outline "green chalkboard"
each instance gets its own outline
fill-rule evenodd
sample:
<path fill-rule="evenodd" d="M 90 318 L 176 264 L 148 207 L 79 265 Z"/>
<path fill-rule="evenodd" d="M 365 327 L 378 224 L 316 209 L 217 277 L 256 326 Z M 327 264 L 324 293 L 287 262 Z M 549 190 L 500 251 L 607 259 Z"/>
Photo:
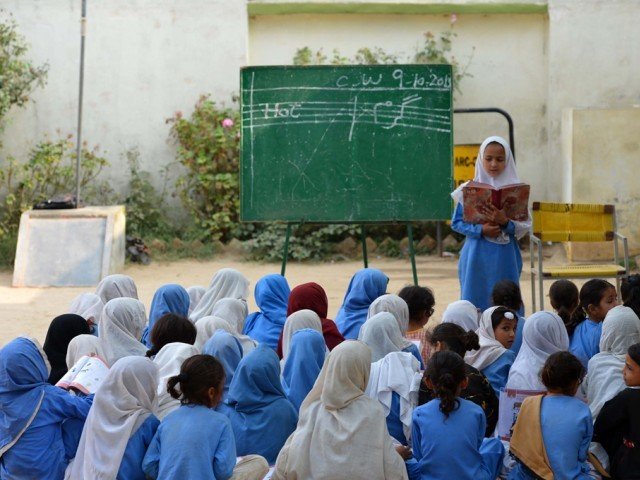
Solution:
<path fill-rule="evenodd" d="M 451 213 L 452 165 L 452 99 L 451 68 L 447 65 L 374 65 L 376 66 L 248 67 L 241 70 L 242 141 L 241 146 L 241 220 L 247 221 L 330 222 L 379 222 L 448 219 Z"/>

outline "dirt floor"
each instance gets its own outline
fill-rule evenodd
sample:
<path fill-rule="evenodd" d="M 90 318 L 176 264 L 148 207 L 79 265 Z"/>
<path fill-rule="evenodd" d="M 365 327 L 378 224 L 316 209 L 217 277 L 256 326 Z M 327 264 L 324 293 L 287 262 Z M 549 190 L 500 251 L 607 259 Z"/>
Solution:
<path fill-rule="evenodd" d="M 73 299 L 79 294 L 94 289 L 82 288 L 11 288 L 12 271 L 0 271 L 0 346 L 19 335 L 26 334 L 43 341 L 49 323 L 55 316 L 66 312 Z M 140 299 L 148 309 L 155 290 L 166 283 L 178 283 L 184 286 L 201 285 L 206 287 L 217 270 L 224 267 L 237 268 L 251 281 L 251 290 L 259 278 L 268 273 L 279 273 L 281 265 L 250 262 L 239 259 L 222 258 L 209 261 L 190 260 L 167 263 L 155 262 L 148 266 L 127 265 L 123 273 L 133 277 L 137 285 Z M 329 299 L 329 314 L 332 319 L 340 306 L 350 279 L 354 272 L 363 267 L 362 261 L 311 264 L 307 263 L 288 263 L 286 276 L 291 287 L 310 281 L 319 283 L 326 289 Z M 436 297 L 436 311 L 433 318 L 438 321 L 447 305 L 459 298 L 459 285 L 457 277 L 457 258 L 441 258 L 434 256 L 417 257 L 418 282 L 433 289 Z M 411 266 L 409 260 L 397 260 L 382 258 L 372 258 L 368 266 L 381 269 L 390 277 L 389 292 L 396 292 L 405 285 L 412 283 Z M 531 312 L 531 297 L 527 254 L 523 252 L 525 266 L 520 280 L 527 312 Z M 249 299 L 250 311 L 256 311 L 252 295 Z"/>

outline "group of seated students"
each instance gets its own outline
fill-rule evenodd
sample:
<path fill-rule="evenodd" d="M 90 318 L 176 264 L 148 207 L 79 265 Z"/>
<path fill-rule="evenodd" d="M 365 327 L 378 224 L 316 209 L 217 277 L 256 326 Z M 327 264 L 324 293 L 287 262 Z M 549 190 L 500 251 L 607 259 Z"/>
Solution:
<path fill-rule="evenodd" d="M 154 294 L 148 317 L 132 278 L 118 274 L 104 278 L 95 292 L 79 295 L 66 313 L 52 320 L 42 349 L 34 338 L 19 337 L 0 348 L 0 479 L 92 479 L 109 480 L 186 479 L 410 479 L 542 479 L 640 478 L 640 275 L 625 279 L 620 290 L 624 305 L 618 305 L 616 287 L 601 279 L 589 280 L 580 290 L 566 279 L 555 282 L 548 293 L 555 312 L 540 311 L 525 319 L 519 286 L 508 280 L 493 286 L 493 306 L 482 313 L 466 300 L 448 305 L 438 326 L 428 323 L 436 305 L 432 291 L 424 286 L 406 286 L 396 294 L 387 293 L 388 278 L 382 271 L 366 267 L 353 276 L 335 321 L 328 318 L 328 298 L 318 283 L 306 283 L 291 289 L 282 275 L 268 275 L 258 280 L 253 294 L 260 311 L 248 315 L 249 281 L 235 269 L 221 269 L 206 288 L 165 284 Z M 98 357 L 109 369 L 95 389 L 77 388 L 60 380 L 85 359 Z M 528 391 L 506 441 L 495 434 L 504 390 Z"/>

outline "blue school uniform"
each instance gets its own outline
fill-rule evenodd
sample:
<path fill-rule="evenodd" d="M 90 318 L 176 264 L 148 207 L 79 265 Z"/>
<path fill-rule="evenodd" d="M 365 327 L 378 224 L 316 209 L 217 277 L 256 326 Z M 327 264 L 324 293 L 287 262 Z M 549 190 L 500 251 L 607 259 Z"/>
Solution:
<path fill-rule="evenodd" d="M 593 426 L 591 414 L 587 404 L 577 398 L 561 395 L 563 396 L 545 396 L 542 400 L 540 417 L 543 441 L 549 463 L 555 478 L 561 479 L 586 480 L 593 478 L 589 475 L 590 468 L 586 461 L 593 432 Z M 518 463 L 509 476 L 509 480 L 527 480 L 535 478 Z"/>
<path fill-rule="evenodd" d="M 21 480 L 27 478 L 36 478 L 40 480 L 59 480 L 63 478 L 68 462 L 75 456 L 83 425 L 94 397 L 75 397 L 63 390 L 47 383 L 48 373 L 44 359 L 37 346 L 28 338 L 17 338 L 0 350 L 0 477 L 4 480 Z"/>
<path fill-rule="evenodd" d="M 579 324 L 576 327 L 570 340 L 570 344 L 569 351 L 575 355 L 581 362 L 586 370 L 589 362 L 588 361 L 599 352 L 599 346 L 602 329 L 602 322 L 595 322 L 587 318 Z"/>
<path fill-rule="evenodd" d="M 486 422 L 483 410 L 472 402 L 458 397 L 459 406 L 446 417 L 439 409 L 440 399 L 435 399 L 415 409 L 413 415 L 412 436 L 413 454 L 420 466 L 421 480 L 437 480 L 451 479 L 462 480 L 493 480 L 498 476 L 504 454 L 504 447 L 498 438 L 484 439 Z"/>
<path fill-rule="evenodd" d="M 262 343 L 240 362 L 230 386 L 228 401 L 224 404 L 219 405 L 218 410 L 227 416 L 231 422 L 238 456 L 254 454 L 263 456 L 269 464 L 274 464 L 278 454 L 289 436 L 296 428 L 298 417 L 296 409 L 286 396 L 280 380 L 279 359 L 274 351 Z"/>
<path fill-rule="evenodd" d="M 384 273 L 379 270 L 371 268 L 367 268 L 359 270 L 355 273 L 351 280 L 344 298 L 343 303 L 335 319 L 336 325 L 345 339 L 357 339 L 362 324 L 366 321 L 369 307 L 373 301 L 381 295 L 385 294 L 388 282 L 388 278 Z"/>
<path fill-rule="evenodd" d="M 148 348 L 152 347 L 150 336 L 151 331 L 156 321 L 165 314 L 170 313 L 187 317 L 189 312 L 190 299 L 187 291 L 181 286 L 177 284 L 168 284 L 162 286 L 156 291 L 152 300 L 149 316 L 149 323 L 143 331 L 141 342 L 145 344 Z"/>
<path fill-rule="evenodd" d="M 165 417 L 158 428 L 142 462 L 142 470 L 153 479 L 164 480 L 205 479 L 226 480 L 232 476 L 236 461 L 236 449 L 232 430 L 228 419 L 214 410 L 201 405 L 183 405 Z"/>
<path fill-rule="evenodd" d="M 522 343 L 523 334 L 523 330 L 525 322 L 525 318 L 519 315 L 518 316 L 516 334 L 514 342 L 509 350 L 513 351 L 517 355 L 521 347 Z"/>
<path fill-rule="evenodd" d="M 249 336 L 261 344 L 265 344 L 275 350 L 278 344 L 278 340 L 283 329 L 287 316 L 287 308 L 290 292 L 290 288 L 285 278 L 278 274 L 271 274 L 263 277 L 257 282 L 254 293 L 255 302 L 261 311 L 253 313 L 247 317 L 244 326 L 243 333 Z"/>
<path fill-rule="evenodd" d="M 496 360 L 491 364 L 482 370 L 483 373 L 493 388 L 498 398 L 499 398 L 500 390 L 505 387 L 508 379 L 510 369 L 516 358 L 516 354 L 510 350 L 505 350 L 505 352 Z"/>
<path fill-rule="evenodd" d="M 419 362 L 420 366 L 420 370 L 424 370 L 425 366 L 422 357 L 418 348 L 415 344 L 413 344 L 403 349 L 402 352 L 411 353 Z"/>
<path fill-rule="evenodd" d="M 452 229 L 457 232 L 466 236 L 458 264 L 458 272 L 461 288 L 461 299 L 469 301 L 481 310 L 485 310 L 491 306 L 491 295 L 494 285 L 500 280 L 510 280 L 519 285 L 519 279 L 522 268 L 522 259 L 520 250 L 515 237 L 515 224 L 511 220 L 503 231 L 509 235 L 509 244 L 498 244 L 485 239 L 482 235 L 482 225 L 468 223 L 463 220 L 463 213 L 462 204 L 457 204 L 452 220 Z"/>
<path fill-rule="evenodd" d="M 326 354 L 326 345 L 322 334 L 312 329 L 301 329 L 293 334 L 289 353 L 284 366 L 282 378 L 282 386 L 289 400 L 298 411 L 303 401 L 312 388 L 323 366 Z"/>
<path fill-rule="evenodd" d="M 128 442 L 124 452 L 117 476 L 115 480 L 146 480 L 146 476 L 142 468 L 142 463 L 146 453 L 161 422 L 154 415 L 150 415 L 145 420 L 131 437 Z"/>
<path fill-rule="evenodd" d="M 225 374 L 225 380 L 223 397 L 223 401 L 227 400 L 230 385 L 236 370 L 243 356 L 243 350 L 242 346 L 236 337 L 223 330 L 219 329 L 214 334 L 204 345 L 202 353 L 216 357 L 222 364 Z"/>

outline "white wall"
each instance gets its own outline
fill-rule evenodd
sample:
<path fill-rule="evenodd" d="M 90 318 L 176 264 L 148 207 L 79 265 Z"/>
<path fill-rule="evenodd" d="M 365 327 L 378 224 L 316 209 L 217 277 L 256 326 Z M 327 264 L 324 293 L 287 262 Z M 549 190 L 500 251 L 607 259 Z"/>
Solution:
<path fill-rule="evenodd" d="M 461 83 L 462 95 L 456 95 L 455 108 L 484 107 L 499 107 L 509 112 L 514 119 L 516 152 L 519 173 L 524 180 L 532 183 L 535 198 L 545 194 L 544 172 L 547 155 L 546 113 L 547 79 L 547 30 L 546 17 L 540 14 L 524 15 L 489 15 L 459 14 L 453 28 L 457 35 L 453 42 L 453 54 L 462 64 L 466 64 L 472 55 L 468 71 L 474 77 L 466 77 Z M 331 58 L 333 49 L 338 49 L 342 55 L 351 56 L 361 47 L 380 47 L 389 53 L 398 53 L 402 57 L 411 56 L 422 42 L 425 31 L 437 33 L 451 29 L 450 15 L 361 15 L 299 14 L 293 15 L 254 16 L 249 21 L 249 60 L 252 65 L 290 63 L 297 49 L 306 45 L 315 51 L 320 48 Z M 479 143 L 489 135 L 498 134 L 508 137 L 507 122 L 496 114 L 467 114 L 454 116 L 455 128 L 454 142 L 459 143 Z"/>
<path fill-rule="evenodd" d="M 86 52 L 84 138 L 91 145 L 99 145 L 115 167 L 108 172 L 116 187 L 123 182 L 122 168 L 127 168 L 120 155 L 129 148 L 138 147 L 142 154 L 142 168 L 155 172 L 175 158 L 174 148 L 167 142 L 169 127 L 164 121 L 178 111 L 189 112 L 201 94 L 210 92 L 214 99 L 231 104 L 231 95 L 239 90 L 239 68 L 246 63 L 247 41 L 247 17 L 245 1 L 211 0 L 88 0 L 88 31 Z M 34 102 L 25 109 L 10 112 L 11 122 L 2 138 L 4 145 L 2 155 L 11 154 L 24 159 L 28 149 L 45 135 L 55 136 L 58 129 L 62 134 L 75 133 L 78 87 L 80 10 L 81 0 L 0 0 L 0 7 L 13 13 L 21 32 L 32 45 L 28 56 L 37 63 L 49 62 L 50 69 L 47 87 L 35 91 Z"/>

